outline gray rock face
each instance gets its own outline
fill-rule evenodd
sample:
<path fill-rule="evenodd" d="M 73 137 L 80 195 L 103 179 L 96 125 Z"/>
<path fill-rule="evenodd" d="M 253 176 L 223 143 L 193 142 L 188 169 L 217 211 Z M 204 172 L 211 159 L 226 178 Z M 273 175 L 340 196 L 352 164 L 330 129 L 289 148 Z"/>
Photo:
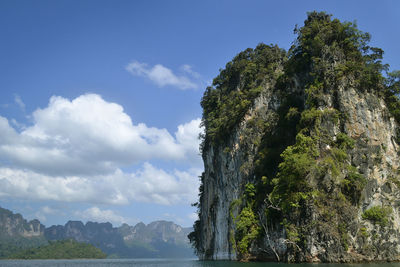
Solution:
<path fill-rule="evenodd" d="M 244 192 L 244 185 L 249 182 L 253 182 L 254 178 L 253 176 L 254 160 L 257 150 L 257 146 L 253 143 L 244 142 L 244 139 L 261 140 L 263 133 L 260 129 L 252 131 L 250 137 L 246 126 L 251 119 L 259 118 L 266 121 L 276 116 L 276 112 L 280 105 L 279 96 L 272 92 L 273 84 L 269 84 L 264 86 L 262 93 L 254 102 L 253 108 L 247 113 L 244 119 L 237 128 L 230 136 L 225 145 L 218 146 L 210 145 L 203 148 L 203 157 L 205 169 L 203 182 L 204 190 L 203 197 L 200 199 L 201 203 L 200 219 L 202 227 L 200 231 L 202 234 L 202 249 L 203 253 L 199 255 L 201 259 L 228 260 L 236 260 L 237 256 L 230 237 L 232 231 L 234 231 L 233 221 L 230 211 L 230 206 L 232 202 L 240 198 Z M 247 166 L 245 171 L 242 166 Z"/>
<path fill-rule="evenodd" d="M 337 110 L 342 114 L 346 114 L 346 118 L 340 118 L 337 124 L 322 121 L 321 126 L 334 141 L 340 131 L 355 140 L 355 147 L 349 151 L 348 164 L 353 166 L 366 178 L 367 183 L 362 192 L 361 204 L 352 206 L 349 212 L 349 227 L 341 234 L 347 238 L 345 247 L 339 242 L 340 238 L 327 234 L 321 226 L 311 230 L 307 230 L 306 245 L 296 252 L 287 247 L 287 234 L 278 221 L 268 229 L 268 234 L 250 246 L 251 257 L 266 260 L 277 260 L 277 254 L 280 260 L 293 261 L 330 262 L 374 261 L 400 260 L 400 198 L 398 166 L 400 161 L 399 152 L 399 144 L 395 141 L 399 127 L 388 110 L 384 101 L 374 93 L 356 90 L 350 80 L 342 83 L 334 96 L 328 93 L 324 96 L 325 102 L 318 107 L 321 112 Z M 229 206 L 244 194 L 244 184 L 255 182 L 254 160 L 259 148 L 254 140 L 260 140 L 264 133 L 258 129 L 254 130 L 254 125 L 249 131 L 249 121 L 255 118 L 268 122 L 274 127 L 274 119 L 281 104 L 273 83 L 265 85 L 261 94 L 254 102 L 253 106 L 246 114 L 243 120 L 231 134 L 224 144 L 218 145 L 207 143 L 203 149 L 205 172 L 203 178 L 203 192 L 200 212 L 201 232 L 199 255 L 201 259 L 227 260 L 237 260 L 238 256 L 232 240 L 232 235 L 235 231 L 235 222 Z M 330 173 L 325 173 L 324 178 L 308 177 L 309 182 L 314 184 L 315 188 L 324 187 L 327 192 L 334 192 L 339 186 L 341 180 L 346 174 L 342 171 L 335 181 Z M 384 226 L 368 219 L 365 213 L 369 208 L 376 207 L 389 207 L 388 224 Z M 306 212 L 307 216 L 304 220 L 295 222 L 298 227 L 306 227 L 313 221 L 324 220 L 321 212 L 311 205 Z M 304 95 L 304 88 L 293 86 L 292 92 L 302 90 Z M 329 145 L 321 145 L 320 151 L 329 150 Z M 254 142 L 244 142 L 249 138 Z M 332 220 L 332 224 L 341 223 Z M 300 80 L 292 83 L 301 84 Z"/>
<path fill-rule="evenodd" d="M 19 214 L 15 214 L 10 211 L 6 209 L 0 208 L 0 236 L 17 237 L 24 237 L 28 238 L 33 237 L 39 237 L 43 236 L 44 232 L 45 226 L 43 225 L 37 220 L 28 221 Z"/>
<path fill-rule="evenodd" d="M 212 142 L 206 133 L 202 150 L 205 169 L 202 178 L 196 245 L 200 259 L 227 260 L 247 260 L 251 259 L 294 262 L 347 262 L 370 261 L 400 261 L 400 219 L 399 126 L 390 112 L 383 96 L 375 89 L 360 89 L 352 75 L 340 79 L 329 77 L 343 61 L 343 55 L 338 53 L 328 58 L 329 47 L 322 51 L 321 59 L 327 81 L 325 87 L 320 90 L 312 107 L 309 102 L 310 94 L 307 83 L 307 72 L 291 73 L 285 89 L 277 88 L 277 80 L 269 79 L 261 84 L 262 90 L 242 119 L 222 142 Z M 260 154 L 272 151 L 281 153 L 297 142 L 296 135 L 302 133 L 299 127 L 307 121 L 304 111 L 308 111 L 310 125 L 302 129 L 313 141 L 318 151 L 312 163 L 314 167 L 307 170 L 305 177 L 299 177 L 307 186 L 306 194 L 297 194 L 301 197 L 293 206 L 296 214 L 286 214 L 269 197 L 275 182 L 268 180 L 270 189 L 264 191 L 264 196 L 257 195 L 258 204 L 252 206 L 252 214 L 255 218 L 258 235 L 241 244 L 236 240 L 240 214 L 246 207 L 245 193 L 247 184 L 261 185 L 264 179 L 270 179 L 279 176 L 279 162 L 265 166 L 275 166 L 275 170 L 268 170 L 274 176 L 261 178 L 259 169 Z M 288 96 L 297 103 L 300 119 L 291 127 L 282 132 L 282 111 Z M 353 143 L 345 147 L 339 145 L 344 135 Z M 271 216 L 273 209 L 279 210 L 280 216 Z M 274 143 L 276 135 L 281 135 L 279 143 Z M 275 74 L 283 71 L 284 67 L 277 67 Z M 236 90 L 242 90 L 240 78 Z M 245 246 L 246 253 L 240 251 L 241 245 Z M 265 151 L 265 143 L 269 143 L 269 147 Z M 288 110 L 285 116 L 290 115 Z"/>

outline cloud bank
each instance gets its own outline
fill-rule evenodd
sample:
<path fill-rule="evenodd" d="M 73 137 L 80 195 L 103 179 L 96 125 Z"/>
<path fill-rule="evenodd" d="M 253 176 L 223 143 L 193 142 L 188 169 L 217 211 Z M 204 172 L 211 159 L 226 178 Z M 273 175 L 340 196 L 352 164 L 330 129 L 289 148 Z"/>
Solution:
<path fill-rule="evenodd" d="M 198 185 L 198 176 L 201 172 L 201 161 L 198 150 L 199 144 L 200 118 L 178 126 L 175 134 L 170 134 L 167 130 L 148 126 L 143 123 L 134 123 L 119 104 L 106 102 L 101 96 L 94 94 L 86 94 L 71 100 L 57 96 L 51 98 L 46 108 L 36 110 L 32 115 L 33 125 L 19 132 L 11 126 L 6 118 L 0 116 L 0 131 L 2 135 L 0 142 L 0 196 L 39 200 L 49 200 L 75 202 L 118 204 L 126 204 L 132 201 L 155 203 L 169 205 L 181 202 L 192 202 L 196 198 Z M 179 162 L 192 166 L 187 170 L 178 170 L 166 171 L 155 167 L 148 161 L 157 160 Z M 140 167 L 135 171 L 127 172 L 122 169 L 133 166 Z"/>

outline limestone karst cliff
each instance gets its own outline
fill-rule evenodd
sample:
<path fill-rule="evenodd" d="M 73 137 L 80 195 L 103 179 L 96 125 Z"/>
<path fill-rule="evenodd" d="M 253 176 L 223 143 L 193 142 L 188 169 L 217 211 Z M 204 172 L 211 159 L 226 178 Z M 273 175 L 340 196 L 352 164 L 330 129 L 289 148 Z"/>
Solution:
<path fill-rule="evenodd" d="M 199 216 L 189 237 L 201 259 L 264 260 L 294 262 L 340 262 L 400 260 L 400 209 L 399 138 L 400 105 L 397 95 L 400 89 L 398 72 L 386 73 L 388 66 L 381 64 L 383 50 L 368 46 L 369 34 L 359 31 L 354 24 L 341 22 L 322 12 L 313 12 L 308 15 L 303 27 L 294 29 L 298 36 L 288 53 L 276 46 L 260 44 L 254 49 L 248 49 L 237 55 L 213 81 L 213 87 L 207 88 L 202 99 L 204 134 L 201 147 L 205 170 L 202 175 L 198 204 Z"/>

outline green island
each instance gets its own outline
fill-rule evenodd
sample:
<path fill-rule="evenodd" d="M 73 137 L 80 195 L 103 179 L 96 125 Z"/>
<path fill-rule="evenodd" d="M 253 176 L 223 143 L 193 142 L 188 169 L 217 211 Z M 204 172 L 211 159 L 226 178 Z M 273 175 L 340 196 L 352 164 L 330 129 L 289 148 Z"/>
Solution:
<path fill-rule="evenodd" d="M 59 241 L 49 241 L 48 245 L 27 249 L 13 254 L 8 257 L 10 259 L 68 259 L 102 259 L 106 258 L 106 254 L 102 252 L 99 248 L 97 248 L 92 245 L 78 242 L 74 240 L 61 240 Z"/>

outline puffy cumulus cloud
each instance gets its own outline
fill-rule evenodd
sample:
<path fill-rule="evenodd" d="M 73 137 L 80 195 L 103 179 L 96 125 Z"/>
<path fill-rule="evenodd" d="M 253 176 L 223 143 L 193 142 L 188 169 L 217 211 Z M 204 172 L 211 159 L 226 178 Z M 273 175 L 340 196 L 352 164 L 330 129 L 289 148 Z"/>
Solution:
<path fill-rule="evenodd" d="M 52 97 L 47 108 L 39 109 L 32 113 L 33 124 L 19 132 L 12 127 L 6 118 L 0 116 L 0 131 L 3 135 L 0 139 L 0 197 L 31 200 L 91 203 L 96 205 L 103 204 L 128 204 L 134 201 L 171 205 L 179 203 L 190 203 L 196 201 L 199 182 L 198 176 L 201 174 L 199 150 L 200 118 L 178 126 L 175 133 L 171 134 L 165 129 L 149 127 L 142 123 L 134 124 L 131 119 L 118 104 L 105 101 L 101 96 L 94 94 L 87 94 L 71 100 L 61 97 Z M 146 162 L 155 159 L 160 159 L 190 166 L 186 171 L 179 170 L 165 171 Z M 136 172 L 122 172 L 123 167 L 130 167 L 134 165 L 140 167 Z M 51 213 L 48 209 L 41 211 L 42 218 Z"/>
<path fill-rule="evenodd" d="M 115 225 L 119 225 L 123 223 L 127 223 L 131 221 L 131 220 L 125 218 L 115 213 L 111 210 L 105 209 L 103 210 L 95 206 L 82 211 L 77 211 L 75 212 L 75 216 L 77 216 L 84 220 L 88 221 L 103 222 L 109 222 Z"/>
<path fill-rule="evenodd" d="M 201 173 L 201 169 L 191 169 L 184 171 L 175 170 L 172 172 L 167 172 L 161 169 L 155 167 L 148 163 L 145 163 L 142 169 L 126 178 L 121 181 L 117 181 L 121 187 L 123 187 L 126 193 L 125 195 L 134 200 L 141 202 L 155 203 L 165 205 L 171 205 L 181 203 L 192 203 L 197 199 L 197 195 L 199 183 L 199 179 L 198 177 Z"/>
<path fill-rule="evenodd" d="M 195 89 L 199 86 L 188 77 L 184 75 L 178 75 L 174 74 L 172 70 L 160 64 L 157 64 L 150 68 L 147 64 L 138 62 L 139 61 L 133 61 L 127 65 L 125 69 L 133 75 L 145 77 L 152 81 L 160 87 L 169 86 L 175 86 L 182 90 L 189 89 Z M 188 65 L 183 65 L 182 69 L 185 73 L 189 74 L 195 78 L 199 78 L 198 74 L 192 70 L 192 68 Z"/>
<path fill-rule="evenodd" d="M 127 204 L 133 201 L 140 202 L 155 203 L 163 205 L 170 205 L 184 203 L 189 204 L 196 201 L 199 182 L 198 176 L 201 174 L 202 169 L 190 169 L 186 171 L 175 170 L 171 172 L 166 171 L 155 167 L 149 163 L 144 163 L 141 169 L 136 172 L 129 173 L 125 173 L 118 169 L 112 174 L 83 177 L 75 176 L 50 176 L 36 173 L 31 171 L 8 168 L 0 168 L 0 197 L 15 198 L 30 200 L 46 200 L 68 202 L 80 202 L 96 204 L 107 204 L 120 205 Z M 42 212 L 48 214 L 49 209 Z"/>
<path fill-rule="evenodd" d="M 19 198 L 31 200 L 47 200 L 73 202 L 91 202 L 117 204 L 124 204 L 128 203 L 126 198 L 111 185 L 108 177 L 90 177 L 92 179 L 75 176 L 69 176 L 65 177 L 59 176 L 54 177 L 37 173 L 32 171 L 7 168 L 0 168 L 0 197 Z M 107 196 L 106 198 L 99 196 Z"/>
<path fill-rule="evenodd" d="M 179 125 L 178 129 L 175 133 L 176 139 L 178 143 L 182 145 L 185 149 L 186 155 L 191 162 L 196 162 L 199 166 L 203 163 L 200 154 L 199 148 L 200 142 L 200 134 L 203 133 L 203 128 L 200 127 L 201 121 L 200 117 L 191 121 L 185 124 Z"/>
<path fill-rule="evenodd" d="M 200 158 L 198 154 L 199 141 L 197 137 L 201 130 L 199 126 L 200 118 L 179 126 L 174 137 L 165 129 L 149 127 L 142 123 L 133 124 L 131 119 L 123 110 L 122 106 L 105 101 L 101 96 L 94 94 L 82 95 L 71 101 L 62 97 L 52 97 L 47 108 L 37 109 L 32 115 L 34 124 L 19 133 L 12 128 L 6 118 L 0 116 L 0 129 L 2 136 L 0 143 L 0 158 L 16 166 L 51 175 L 91 175 L 109 173 L 113 172 L 119 167 L 153 159 L 159 159 L 181 161 L 192 161 L 188 163 L 198 164 Z"/>

